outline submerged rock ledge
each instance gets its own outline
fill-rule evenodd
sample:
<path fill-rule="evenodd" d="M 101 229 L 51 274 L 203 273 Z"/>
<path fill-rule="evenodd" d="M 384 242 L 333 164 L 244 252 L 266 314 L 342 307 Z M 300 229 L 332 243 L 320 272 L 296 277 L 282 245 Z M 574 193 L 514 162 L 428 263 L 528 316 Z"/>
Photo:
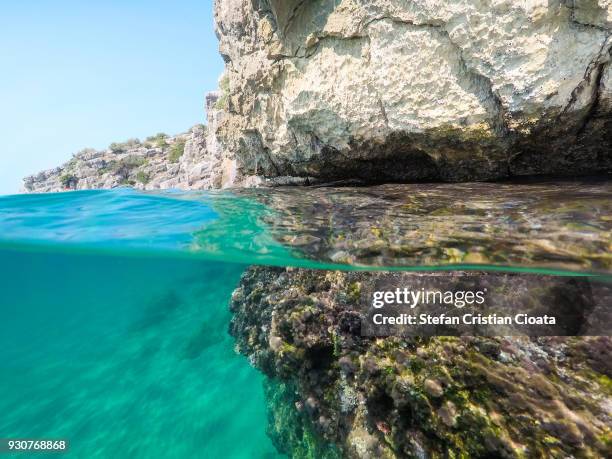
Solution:
<path fill-rule="evenodd" d="M 499 337 L 369 338 L 361 336 L 360 296 L 388 273 L 368 273 L 253 267 L 246 271 L 231 300 L 233 317 L 230 329 L 238 351 L 248 356 L 250 362 L 271 378 L 266 390 L 270 412 L 269 431 L 276 445 L 293 458 L 318 457 L 385 458 L 408 457 L 428 458 L 445 457 L 605 457 L 611 454 L 612 342 L 609 337 Z M 555 308 L 587 308 L 578 298 L 587 296 L 580 285 L 570 278 L 507 274 L 502 279 L 510 291 L 527 292 L 533 308 L 546 301 Z M 395 278 L 409 286 L 428 279 L 424 274 L 394 273 Z M 590 294 L 604 299 L 611 294 L 609 286 Z"/>
<path fill-rule="evenodd" d="M 584 272 L 612 273 L 612 181 L 606 178 L 590 177 L 576 180 L 551 180 L 486 183 L 478 182 L 455 184 L 441 183 L 384 185 L 364 187 L 283 187 L 261 190 L 239 190 L 235 194 L 260 201 L 270 210 L 260 217 L 274 238 L 301 258 L 319 262 L 338 263 L 363 267 L 441 266 L 453 264 L 511 266 L 525 268 L 545 268 Z"/>

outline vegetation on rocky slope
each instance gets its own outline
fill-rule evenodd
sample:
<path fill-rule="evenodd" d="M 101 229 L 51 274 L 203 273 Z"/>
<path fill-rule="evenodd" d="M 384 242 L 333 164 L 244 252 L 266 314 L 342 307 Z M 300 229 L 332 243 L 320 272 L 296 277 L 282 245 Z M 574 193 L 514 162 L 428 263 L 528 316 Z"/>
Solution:
<path fill-rule="evenodd" d="M 82 189 L 103 188 L 112 188 L 120 186 L 130 186 L 140 188 L 163 188 L 180 187 L 187 188 L 197 183 L 200 187 L 212 186 L 204 175 L 210 167 L 211 160 L 206 145 L 206 126 L 197 124 L 187 132 L 173 137 L 162 132 L 150 137 L 143 142 L 137 139 L 130 139 L 124 142 L 113 142 L 106 150 L 85 149 L 75 154 L 72 159 L 60 167 L 31 176 L 24 179 L 24 189 L 29 192 L 43 192 Z"/>

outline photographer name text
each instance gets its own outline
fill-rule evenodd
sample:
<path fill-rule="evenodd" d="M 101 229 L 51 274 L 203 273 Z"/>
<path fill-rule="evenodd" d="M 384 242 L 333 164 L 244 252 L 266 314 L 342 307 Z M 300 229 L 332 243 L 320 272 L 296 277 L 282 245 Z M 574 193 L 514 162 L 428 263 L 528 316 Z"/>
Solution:
<path fill-rule="evenodd" d="M 377 325 L 519 325 L 556 325 L 556 316 L 546 315 L 531 315 L 524 313 L 519 313 L 506 315 L 493 313 L 489 314 L 474 312 L 462 314 L 456 314 L 456 310 L 466 307 L 480 308 L 485 306 L 487 289 L 474 291 L 466 290 L 450 291 L 430 290 L 424 289 L 412 290 L 408 288 L 397 288 L 392 291 L 375 291 L 372 298 L 372 307 L 376 310 L 381 310 L 372 315 L 372 324 Z M 425 307 L 439 305 L 455 308 L 455 314 L 422 312 L 401 313 L 384 311 L 382 309 L 388 306 L 400 307 L 412 310 L 418 307 Z"/>

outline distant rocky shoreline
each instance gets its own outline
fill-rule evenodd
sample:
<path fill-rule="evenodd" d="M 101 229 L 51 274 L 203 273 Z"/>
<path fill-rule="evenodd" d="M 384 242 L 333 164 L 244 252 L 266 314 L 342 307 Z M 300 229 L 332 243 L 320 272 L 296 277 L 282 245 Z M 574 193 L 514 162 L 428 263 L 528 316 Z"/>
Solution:
<path fill-rule="evenodd" d="M 24 178 L 24 192 L 52 192 L 88 189 L 105 189 L 126 186 L 142 189 L 203 189 L 218 188 L 222 186 L 218 172 L 220 168 L 220 159 L 217 151 L 213 149 L 215 139 L 210 139 L 209 132 L 205 125 L 196 125 L 184 133 L 172 136 L 160 132 L 144 140 L 134 139 L 119 143 L 113 143 L 105 150 L 86 149 L 75 154 L 71 160 L 61 166 Z M 214 104 L 217 98 L 216 93 L 211 93 L 207 99 L 209 106 L 208 115 L 209 123 L 214 121 Z"/>

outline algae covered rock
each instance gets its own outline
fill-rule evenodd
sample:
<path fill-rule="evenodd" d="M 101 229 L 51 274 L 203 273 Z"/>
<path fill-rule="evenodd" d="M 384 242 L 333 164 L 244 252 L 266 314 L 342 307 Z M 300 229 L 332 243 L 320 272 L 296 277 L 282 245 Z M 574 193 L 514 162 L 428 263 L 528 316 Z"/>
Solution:
<path fill-rule="evenodd" d="M 413 337 L 362 337 L 361 328 L 364 311 L 356 300 L 376 282 L 390 273 L 318 271 L 300 269 L 252 267 L 245 272 L 231 304 L 233 315 L 230 331 L 236 339 L 236 348 L 273 380 L 266 391 L 271 412 L 269 432 L 283 451 L 296 458 L 338 453 L 341 457 L 364 458 L 387 457 L 487 457 L 605 457 L 611 454 L 612 342 L 609 337 Z M 573 279 L 538 275 L 531 282 L 549 293 L 564 283 L 566 289 L 577 288 Z M 393 273 L 407 284 L 414 281 L 416 273 Z M 505 281 L 518 285 L 525 276 L 512 274 Z M 446 273 L 452 280 L 456 273 Z"/>

